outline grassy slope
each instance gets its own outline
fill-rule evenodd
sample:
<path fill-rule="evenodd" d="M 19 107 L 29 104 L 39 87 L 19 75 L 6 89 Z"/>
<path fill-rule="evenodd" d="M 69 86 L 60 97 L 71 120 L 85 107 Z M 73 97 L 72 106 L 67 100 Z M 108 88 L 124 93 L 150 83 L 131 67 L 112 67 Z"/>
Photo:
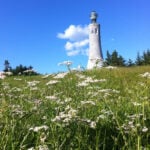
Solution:
<path fill-rule="evenodd" d="M 150 72 L 150 67 L 123 68 L 119 68 L 112 70 L 104 69 L 88 71 L 76 73 L 69 73 L 62 78 L 55 78 L 57 75 L 51 75 L 44 78 L 42 76 L 20 77 L 10 77 L 0 81 L 1 90 L 0 99 L 0 144 L 2 149 L 11 150 L 27 149 L 33 147 L 37 149 L 43 146 L 43 147 L 51 149 L 104 149 L 140 149 L 143 147 L 150 148 L 149 142 L 150 138 L 150 127 L 149 129 L 150 121 L 150 79 L 141 77 L 140 75 L 146 72 Z"/>

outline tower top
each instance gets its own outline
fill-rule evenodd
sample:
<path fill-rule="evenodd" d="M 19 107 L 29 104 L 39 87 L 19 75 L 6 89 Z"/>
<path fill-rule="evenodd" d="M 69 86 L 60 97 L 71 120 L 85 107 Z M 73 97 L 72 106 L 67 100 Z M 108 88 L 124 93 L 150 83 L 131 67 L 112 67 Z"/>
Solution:
<path fill-rule="evenodd" d="M 97 11 L 92 11 L 90 15 L 91 23 L 96 23 L 96 22 L 98 15 L 96 12 Z"/>

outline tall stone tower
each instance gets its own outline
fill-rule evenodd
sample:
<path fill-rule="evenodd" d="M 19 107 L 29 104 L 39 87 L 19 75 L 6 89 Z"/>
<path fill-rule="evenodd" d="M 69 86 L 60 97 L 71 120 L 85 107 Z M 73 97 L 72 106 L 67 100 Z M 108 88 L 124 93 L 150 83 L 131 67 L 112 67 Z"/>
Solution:
<path fill-rule="evenodd" d="M 98 14 L 94 11 L 92 11 L 90 15 L 91 23 L 89 25 L 89 58 L 88 60 L 87 69 L 91 69 L 95 67 L 98 67 L 99 68 L 103 66 L 103 59 L 101 45 L 100 30 L 100 24 L 97 24 L 96 20 L 97 21 Z"/>

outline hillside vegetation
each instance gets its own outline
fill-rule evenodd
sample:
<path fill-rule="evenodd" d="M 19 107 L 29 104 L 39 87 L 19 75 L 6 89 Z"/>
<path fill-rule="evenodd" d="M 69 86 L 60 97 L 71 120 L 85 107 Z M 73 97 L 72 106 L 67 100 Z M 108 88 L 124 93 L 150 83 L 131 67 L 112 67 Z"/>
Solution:
<path fill-rule="evenodd" d="M 150 71 L 150 67 L 146 67 L 117 68 L 115 69 L 95 69 L 87 71 L 79 72 L 60 73 L 56 74 L 41 76 L 16 76 L 8 77 L 3 80 L 0 80 L 0 149 L 5 150 L 68 150 L 143 150 L 150 150 Z"/>

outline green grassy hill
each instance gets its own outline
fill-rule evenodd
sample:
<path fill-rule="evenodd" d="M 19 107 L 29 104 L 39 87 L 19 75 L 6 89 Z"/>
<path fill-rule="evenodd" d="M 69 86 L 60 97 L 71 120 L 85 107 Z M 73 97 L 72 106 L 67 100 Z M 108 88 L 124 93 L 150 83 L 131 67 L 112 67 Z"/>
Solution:
<path fill-rule="evenodd" d="M 119 149 L 130 150 L 150 149 L 150 70 L 150 66 L 144 67 L 123 68 L 109 69 L 96 69 L 87 71 L 79 72 L 61 73 L 43 76 L 12 76 L 0 81 L 0 149 L 5 150 L 31 150 L 35 149 L 46 150 L 50 149 L 59 150 L 117 150 Z"/>

